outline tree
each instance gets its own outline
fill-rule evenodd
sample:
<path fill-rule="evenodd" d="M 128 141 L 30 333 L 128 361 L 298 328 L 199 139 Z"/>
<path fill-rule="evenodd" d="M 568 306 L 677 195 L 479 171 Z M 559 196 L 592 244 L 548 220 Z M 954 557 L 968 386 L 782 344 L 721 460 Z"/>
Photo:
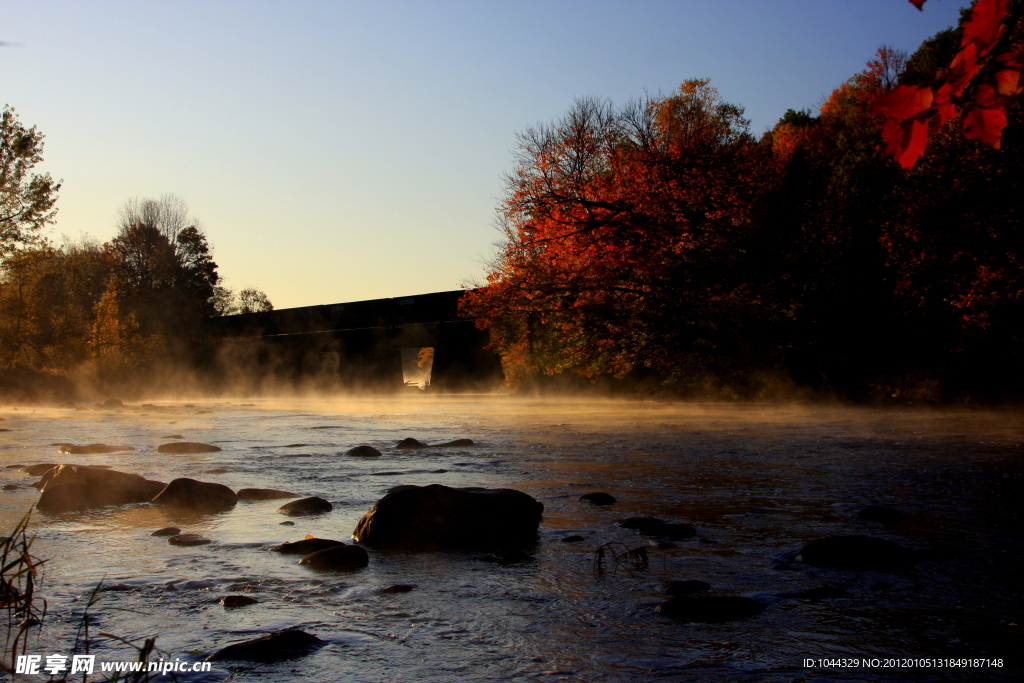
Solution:
<path fill-rule="evenodd" d="M 0 117 L 0 259 L 6 258 L 18 248 L 34 241 L 43 226 L 52 222 L 56 213 L 55 204 L 61 183 L 53 181 L 48 173 L 40 174 L 30 173 L 42 159 L 44 136 L 34 127 L 26 129 L 18 119 L 13 108 L 5 106 Z"/>
<path fill-rule="evenodd" d="M 592 378 L 653 370 L 686 382 L 719 365 L 750 360 L 748 350 L 740 347 L 752 336 L 740 331 L 764 316 L 766 293 L 756 291 L 748 249 L 755 240 L 754 202 L 770 170 L 763 152 L 750 135 L 741 108 L 723 101 L 707 80 L 686 81 L 675 95 L 632 103 L 618 110 L 605 101 L 580 99 L 558 123 L 529 129 L 519 136 L 520 147 L 500 213 L 503 242 L 485 287 L 466 293 L 462 308 L 490 331 L 493 346 L 502 354 L 511 373 L 572 371 Z"/>
<path fill-rule="evenodd" d="M 187 207 L 181 199 L 170 195 L 165 195 L 158 200 L 130 200 L 120 212 L 120 229 L 118 235 L 105 246 L 113 265 L 112 277 L 117 281 L 122 297 L 119 301 L 133 314 L 144 334 L 158 333 L 171 337 L 187 336 L 194 333 L 200 318 L 214 313 L 215 288 L 219 280 L 217 265 L 212 258 L 206 237 L 197 221 L 189 217 Z"/>
<path fill-rule="evenodd" d="M 241 289 L 238 296 L 238 313 L 243 314 L 248 313 L 265 312 L 272 311 L 274 308 L 268 296 L 260 290 L 252 287 Z"/>

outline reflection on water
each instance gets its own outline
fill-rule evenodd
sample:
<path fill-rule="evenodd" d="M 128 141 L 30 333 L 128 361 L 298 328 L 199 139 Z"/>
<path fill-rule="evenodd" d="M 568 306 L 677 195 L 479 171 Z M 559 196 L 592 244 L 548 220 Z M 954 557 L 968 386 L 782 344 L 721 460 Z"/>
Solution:
<path fill-rule="evenodd" d="M 157 645 L 173 657 L 187 658 L 276 629 L 299 626 L 331 644 L 299 661 L 247 666 L 275 681 L 454 681 L 905 680 L 919 675 L 897 670 L 807 671 L 803 658 L 1006 656 L 1019 641 L 1022 567 L 1021 508 L 1024 423 L 1019 413 L 640 403 L 547 403 L 501 398 L 408 398 L 402 402 L 201 403 L 109 412 L 6 410 L 0 459 L 5 466 L 53 462 L 100 464 L 164 481 L 186 476 L 231 486 L 277 488 L 330 499 L 335 511 L 282 526 L 281 501 L 244 502 L 219 515 L 185 515 L 146 505 L 54 517 L 34 516 L 38 555 L 49 558 L 42 587 L 52 611 L 35 651 L 69 652 L 90 590 L 104 580 L 93 628 L 131 639 L 158 634 Z M 518 488 L 540 499 L 546 507 L 536 554 L 531 562 L 503 565 L 472 554 L 371 554 L 370 568 L 349 574 L 315 574 L 265 547 L 309 535 L 346 540 L 361 515 L 393 485 L 429 484 Z M 929 559 L 899 572 L 855 572 L 810 568 L 792 561 L 795 551 L 815 537 L 863 533 L 894 540 L 912 549 L 936 549 Z M 715 594 L 755 597 L 768 606 L 759 617 L 717 624 L 680 624 L 656 615 L 662 583 L 673 578 L 707 580 Z M 607 541 L 648 548 L 650 568 L 594 575 L 593 551 Z M 666 546 L 615 524 L 630 515 L 694 524 L 698 536 Z M 0 518 L 9 529 L 37 497 L 30 478 L 11 467 L 0 471 L 1 483 L 23 486 L 0 496 Z M 174 547 L 148 533 L 171 524 L 214 540 L 208 547 Z M 174 455 L 155 451 L 172 434 L 222 447 L 217 453 Z M 128 444 L 135 451 L 71 456 L 57 454 L 56 442 Z M 856 513 L 869 504 L 891 505 L 907 515 L 898 527 L 857 520 Z M 471 437 L 476 447 L 397 452 L 395 443 L 409 436 L 431 443 Z M 1009 668 L 946 672 L 957 679 L 1016 680 L 1020 669 Z M 843 596 L 815 601 L 781 595 L 829 585 Z M 259 604 L 228 610 L 217 604 L 219 597 L 237 592 L 256 598 Z M 577 500 L 591 491 L 609 491 L 619 502 L 600 508 Z M 340 454 L 359 443 L 381 449 L 381 459 L 348 458 Z M 99 658 L 129 658 L 126 646 L 101 638 Z M 182 680 L 222 680 L 230 674 L 223 668 Z M 383 595 L 380 590 L 393 584 L 415 584 L 410 592 Z"/>

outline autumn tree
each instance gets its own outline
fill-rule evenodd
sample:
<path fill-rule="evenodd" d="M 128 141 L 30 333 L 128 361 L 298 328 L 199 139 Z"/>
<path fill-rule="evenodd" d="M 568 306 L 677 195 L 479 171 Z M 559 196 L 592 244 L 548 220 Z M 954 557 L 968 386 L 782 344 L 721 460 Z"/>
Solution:
<path fill-rule="evenodd" d="M 213 313 L 213 301 L 219 279 L 206 236 L 198 222 L 189 217 L 187 208 L 181 200 L 171 195 L 166 195 L 158 200 L 130 200 L 122 210 L 119 233 L 105 247 L 113 265 L 112 275 L 123 297 L 121 303 L 135 318 L 145 334 L 157 333 L 172 336 L 188 336 L 195 333 L 200 318 Z"/>
<path fill-rule="evenodd" d="M 20 122 L 13 108 L 5 106 L 0 116 L 0 259 L 7 257 L 18 248 L 37 240 L 41 227 L 52 222 L 56 212 L 55 205 L 60 183 L 54 182 L 48 173 L 32 173 L 32 169 L 42 161 L 43 136 L 35 127 L 27 128 Z"/>
<path fill-rule="evenodd" d="M 591 99 L 579 100 L 561 120 L 522 132 L 514 172 L 507 178 L 507 192 L 500 209 L 503 242 L 485 287 L 466 294 L 462 308 L 490 330 L 492 340 L 513 373 L 570 371 L 594 378 L 604 375 L 622 377 L 651 370 L 673 381 L 698 381 L 709 373 L 722 374 L 724 365 L 749 362 L 753 353 L 743 345 L 755 337 L 750 330 L 771 316 L 770 294 L 758 288 L 758 268 L 748 256 L 759 235 L 754 217 L 756 199 L 769 174 L 764 153 L 749 134 L 741 108 L 723 101 L 706 80 L 686 81 L 675 94 L 615 108 L 609 103 Z"/>

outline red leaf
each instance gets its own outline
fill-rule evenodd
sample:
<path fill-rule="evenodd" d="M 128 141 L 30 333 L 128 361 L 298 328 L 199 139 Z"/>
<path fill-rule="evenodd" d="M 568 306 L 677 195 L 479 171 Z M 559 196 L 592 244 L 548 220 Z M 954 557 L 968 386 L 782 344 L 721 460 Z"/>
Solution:
<path fill-rule="evenodd" d="M 874 113 L 887 119 L 904 120 L 914 117 L 928 110 L 932 105 L 934 98 L 932 88 L 906 85 L 901 85 L 889 92 L 878 96 L 871 105 Z"/>
<path fill-rule="evenodd" d="M 977 0 L 972 9 L 970 17 L 964 24 L 964 31 L 961 43 L 963 48 L 972 43 L 976 45 L 978 58 L 984 58 L 997 43 L 1003 29 L 1003 21 L 1007 15 L 1009 0 Z"/>
<path fill-rule="evenodd" d="M 966 110 L 963 117 L 963 126 L 964 136 L 969 139 L 975 139 L 982 143 L 997 149 L 1000 148 L 1002 132 L 1008 122 L 1005 107 L 982 107 L 971 104 Z"/>
<path fill-rule="evenodd" d="M 923 6 L 926 1 L 927 0 L 909 0 L 919 11 L 923 11 Z"/>

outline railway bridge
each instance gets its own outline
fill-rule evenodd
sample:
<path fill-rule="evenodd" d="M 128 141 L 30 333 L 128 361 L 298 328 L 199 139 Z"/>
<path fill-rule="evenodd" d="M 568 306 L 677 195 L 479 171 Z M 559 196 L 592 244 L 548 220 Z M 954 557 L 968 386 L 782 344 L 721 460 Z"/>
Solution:
<path fill-rule="evenodd" d="M 208 335 L 221 339 L 219 361 L 225 372 L 235 372 L 251 381 L 260 380 L 318 384 L 342 388 L 393 389 L 416 387 L 448 392 L 491 391 L 501 386 L 503 376 L 499 356 L 486 348 L 488 332 L 477 329 L 473 320 L 459 316 L 457 302 L 465 291 L 457 290 L 411 296 L 330 304 L 209 318 L 203 322 Z"/>

